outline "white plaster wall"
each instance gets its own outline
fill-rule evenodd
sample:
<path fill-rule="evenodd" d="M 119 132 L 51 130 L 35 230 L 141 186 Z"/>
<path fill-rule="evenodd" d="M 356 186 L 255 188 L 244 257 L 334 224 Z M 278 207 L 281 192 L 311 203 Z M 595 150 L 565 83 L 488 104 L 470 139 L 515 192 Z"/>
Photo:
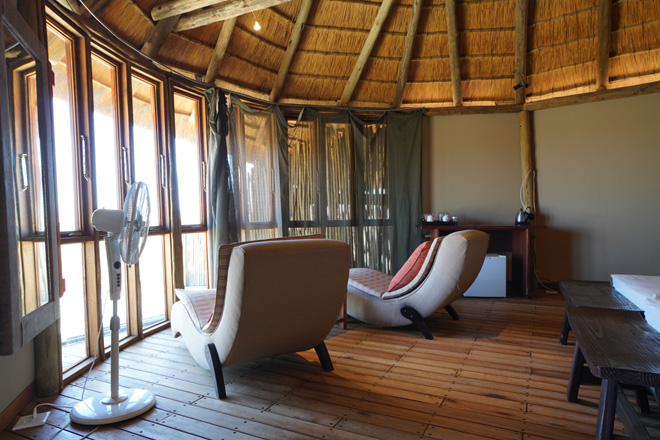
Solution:
<path fill-rule="evenodd" d="M 3 377 L 0 381 L 0 412 L 4 411 L 34 380 L 34 344 L 31 342 L 12 355 L 8 356 L 0 356 L 0 377 Z"/>
<path fill-rule="evenodd" d="M 514 224 L 516 212 L 520 209 L 519 190 L 522 179 L 520 156 L 520 145 L 517 113 L 505 114 L 436 116 L 428 117 L 425 144 L 428 151 L 428 160 L 426 173 L 428 173 L 427 203 L 425 209 L 430 209 L 436 215 L 440 212 L 447 212 L 458 217 L 461 224 Z"/>
<path fill-rule="evenodd" d="M 562 107 L 534 112 L 535 160 L 537 175 L 537 194 L 538 224 L 548 225 L 548 230 L 538 231 L 536 249 L 539 277 L 554 281 L 567 278 L 605 280 L 613 273 L 660 274 L 660 93 L 642 96 Z M 522 180 L 520 160 L 518 114 L 486 115 L 431 116 L 425 122 L 423 197 L 425 210 L 445 211 L 458 216 L 461 224 L 512 224 L 519 207 L 519 187 Z"/>
<path fill-rule="evenodd" d="M 660 275 L 660 127 L 660 93 L 642 96 L 542 110 L 534 113 L 538 178 L 538 199 L 539 209 L 550 229 L 538 234 L 539 269 L 550 279 L 571 278 L 609 280 L 609 275 L 615 273 L 628 273 Z"/>

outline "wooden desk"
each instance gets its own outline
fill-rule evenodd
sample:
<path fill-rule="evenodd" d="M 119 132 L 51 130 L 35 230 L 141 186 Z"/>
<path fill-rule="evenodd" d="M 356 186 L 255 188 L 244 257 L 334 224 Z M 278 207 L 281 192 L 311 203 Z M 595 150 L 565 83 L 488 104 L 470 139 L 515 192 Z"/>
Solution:
<path fill-rule="evenodd" d="M 511 252 L 512 256 L 511 267 L 511 289 L 521 293 L 528 298 L 531 289 L 532 245 L 531 234 L 532 230 L 546 228 L 546 226 L 527 225 L 515 226 L 481 225 L 440 225 L 435 222 L 423 222 L 421 226 L 422 230 L 430 230 L 431 239 L 461 230 L 472 229 L 484 231 L 490 235 L 488 251 L 494 253 Z"/>

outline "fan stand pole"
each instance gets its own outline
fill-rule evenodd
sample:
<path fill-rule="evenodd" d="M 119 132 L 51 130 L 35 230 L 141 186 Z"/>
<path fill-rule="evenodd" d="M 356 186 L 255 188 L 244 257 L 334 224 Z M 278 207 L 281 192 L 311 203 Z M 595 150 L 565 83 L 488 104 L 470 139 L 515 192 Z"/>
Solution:
<path fill-rule="evenodd" d="M 118 315 L 118 302 L 121 290 L 121 282 L 112 283 L 110 296 L 113 302 L 113 315 L 110 320 L 111 338 L 111 392 L 97 395 L 80 402 L 70 411 L 70 417 L 73 422 L 86 425 L 100 425 L 118 422 L 136 417 L 152 408 L 156 402 L 154 394 L 144 389 L 119 389 L 119 341 L 120 319 Z M 106 239 L 106 246 L 110 279 L 120 280 L 120 269 L 118 240 L 110 234 Z"/>
<path fill-rule="evenodd" d="M 119 341 L 120 319 L 118 315 L 118 300 L 113 300 L 113 315 L 110 322 L 111 334 L 111 393 L 108 402 L 113 401 L 118 403 L 122 401 L 119 394 L 119 348 L 118 350 Z"/>

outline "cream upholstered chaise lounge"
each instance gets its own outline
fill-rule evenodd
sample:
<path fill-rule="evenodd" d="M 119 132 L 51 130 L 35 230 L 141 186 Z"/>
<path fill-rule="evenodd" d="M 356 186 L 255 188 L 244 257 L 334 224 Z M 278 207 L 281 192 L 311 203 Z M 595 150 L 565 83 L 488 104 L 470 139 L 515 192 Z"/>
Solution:
<path fill-rule="evenodd" d="M 214 376 L 217 396 L 221 398 L 227 397 L 221 368 L 231 365 L 286 353 L 302 351 L 314 348 L 325 371 L 333 371 L 332 363 L 323 341 L 336 321 L 344 301 L 350 262 L 349 246 L 343 242 L 314 238 L 286 239 L 224 245 L 219 247 L 218 284 L 216 290 L 175 290 L 179 300 L 172 307 L 171 320 L 172 332 L 175 337 L 181 335 L 192 357 L 203 367 L 211 370 Z"/>
<path fill-rule="evenodd" d="M 423 320 L 440 307 L 444 307 L 455 320 L 459 316 L 450 304 L 458 298 L 471 286 L 482 267 L 488 245 L 489 235 L 481 231 L 463 230 L 423 243 L 411 256 L 404 266 L 394 277 L 375 270 L 362 268 L 350 270 L 347 298 L 347 311 L 349 315 L 362 321 L 376 326 L 387 327 L 405 326 L 413 323 L 427 339 L 433 339 L 432 335 Z"/>

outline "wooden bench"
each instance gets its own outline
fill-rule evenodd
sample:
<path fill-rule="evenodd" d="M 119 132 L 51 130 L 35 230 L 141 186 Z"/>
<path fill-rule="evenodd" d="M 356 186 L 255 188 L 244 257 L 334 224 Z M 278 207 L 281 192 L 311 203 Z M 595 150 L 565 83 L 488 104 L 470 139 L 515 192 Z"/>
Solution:
<path fill-rule="evenodd" d="M 567 400 L 576 403 L 580 384 L 583 364 L 587 362 L 590 372 L 601 380 L 601 391 L 596 430 L 596 439 L 611 439 L 612 435 L 615 413 L 619 415 L 630 438 L 640 439 L 650 438 L 633 407 L 620 389 L 620 383 L 640 386 L 636 389 L 638 400 L 646 399 L 645 388 L 660 386 L 660 333 L 650 326 L 638 312 L 629 310 L 599 309 L 584 307 L 568 307 L 567 317 L 576 339 L 576 349 L 567 391 Z"/>
<path fill-rule="evenodd" d="M 562 293 L 566 300 L 566 311 L 571 307 L 588 307 L 608 309 L 637 311 L 644 318 L 644 312 L 620 293 L 614 289 L 609 282 L 593 281 L 563 280 L 558 284 Z M 560 336 L 560 345 L 567 345 L 568 333 L 571 329 L 567 317 L 567 313 L 565 313 L 564 319 Z"/>

